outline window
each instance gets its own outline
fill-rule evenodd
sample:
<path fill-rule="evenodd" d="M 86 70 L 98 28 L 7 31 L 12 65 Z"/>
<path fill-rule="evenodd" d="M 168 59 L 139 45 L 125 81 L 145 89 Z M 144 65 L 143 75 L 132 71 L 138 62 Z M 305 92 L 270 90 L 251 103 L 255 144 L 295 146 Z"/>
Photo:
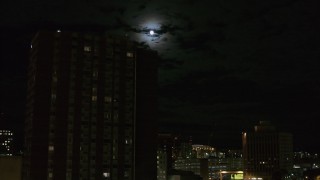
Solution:
<path fill-rule="evenodd" d="M 52 145 L 51 144 L 48 148 L 48 150 L 52 152 L 53 150 L 54 152 L 54 146 Z"/>
<path fill-rule="evenodd" d="M 53 82 L 57 82 L 57 80 L 58 80 L 56 76 L 54 76 L 52 77 L 53 81 Z"/>
<path fill-rule="evenodd" d="M 92 75 L 94 76 L 92 77 L 98 77 L 98 73 L 97 70 L 95 70 Z"/>
<path fill-rule="evenodd" d="M 125 170 L 124 175 L 124 177 L 129 177 L 129 170 Z"/>
<path fill-rule="evenodd" d="M 110 173 L 108 172 L 104 172 L 103 175 L 103 177 L 108 178 L 106 177 L 110 177 Z"/>
<path fill-rule="evenodd" d="M 56 94 L 51 94 L 51 98 L 53 102 L 54 101 L 56 100 Z"/>
<path fill-rule="evenodd" d="M 87 52 L 91 52 L 91 47 L 89 46 L 84 46 L 84 51 Z"/>
<path fill-rule="evenodd" d="M 133 52 L 127 52 L 127 57 L 134 57 L 134 56 Z"/>
<path fill-rule="evenodd" d="M 104 98 L 105 102 L 111 102 L 112 100 L 113 99 L 109 96 L 105 96 Z"/>

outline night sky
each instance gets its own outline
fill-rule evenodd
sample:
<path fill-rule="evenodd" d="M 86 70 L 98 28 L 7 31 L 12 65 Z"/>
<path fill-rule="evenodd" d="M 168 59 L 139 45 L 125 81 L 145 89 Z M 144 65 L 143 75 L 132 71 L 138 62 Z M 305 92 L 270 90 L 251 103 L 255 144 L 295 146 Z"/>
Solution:
<path fill-rule="evenodd" d="M 110 33 L 125 35 L 159 52 L 161 59 L 159 63 L 159 127 L 161 131 L 173 131 L 193 136 L 194 142 L 205 143 L 210 142 L 212 146 L 241 148 L 241 131 L 252 130 L 254 125 L 263 120 L 271 121 L 279 130 L 293 132 L 295 149 L 319 152 L 320 136 L 319 129 L 320 109 L 320 29 L 319 24 L 320 14 L 315 1 L 301 0 L 275 0 L 265 1 L 243 0 L 129 0 L 106 1 L 98 0 L 27 0 L 3 0 L 0 5 L 1 45 L 1 100 L 1 126 L 16 129 L 18 140 L 22 139 L 26 90 L 26 75 L 27 59 L 30 38 L 38 28 L 51 23 L 63 25 L 99 25 L 105 27 Z M 150 29 L 154 31 L 154 35 L 149 34 Z"/>

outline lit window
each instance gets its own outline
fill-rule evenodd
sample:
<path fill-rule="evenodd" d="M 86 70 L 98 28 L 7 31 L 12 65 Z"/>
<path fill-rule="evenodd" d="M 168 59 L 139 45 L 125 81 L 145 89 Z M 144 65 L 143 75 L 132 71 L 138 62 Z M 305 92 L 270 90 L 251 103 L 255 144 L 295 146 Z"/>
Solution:
<path fill-rule="evenodd" d="M 129 177 L 129 172 L 127 171 L 124 172 L 124 177 Z"/>
<path fill-rule="evenodd" d="M 97 101 L 97 96 L 92 96 L 92 101 Z"/>
<path fill-rule="evenodd" d="M 50 145 L 48 149 L 50 150 L 48 151 L 54 151 L 54 146 L 52 145 Z"/>
<path fill-rule="evenodd" d="M 111 102 L 112 100 L 113 99 L 109 96 L 105 96 L 105 99 L 104 97 L 105 102 Z"/>
<path fill-rule="evenodd" d="M 84 46 L 84 51 L 87 52 L 91 52 L 91 47 L 89 46 Z"/>
<path fill-rule="evenodd" d="M 110 177 L 110 173 L 108 172 L 104 172 L 103 175 L 103 177 Z"/>
<path fill-rule="evenodd" d="M 58 80 L 56 76 L 53 76 L 53 82 L 57 82 L 57 80 Z"/>
<path fill-rule="evenodd" d="M 56 94 L 51 94 L 51 99 L 54 100 L 56 99 Z"/>
<path fill-rule="evenodd" d="M 131 52 L 127 52 L 127 57 L 133 57 L 135 55 Z"/>

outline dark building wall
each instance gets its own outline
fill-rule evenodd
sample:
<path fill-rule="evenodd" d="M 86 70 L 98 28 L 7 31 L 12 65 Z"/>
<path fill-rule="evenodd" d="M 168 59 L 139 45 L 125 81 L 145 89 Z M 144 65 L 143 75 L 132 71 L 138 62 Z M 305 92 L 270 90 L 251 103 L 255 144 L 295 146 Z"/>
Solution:
<path fill-rule="evenodd" d="M 26 161 L 24 175 L 24 179 L 28 180 L 39 179 L 45 179 L 47 176 L 47 170 L 42 168 L 47 166 L 47 161 L 48 157 L 47 153 L 48 149 L 48 127 L 50 112 L 51 78 L 51 74 L 53 41 L 53 37 L 45 35 L 43 36 L 38 36 L 32 43 L 32 48 L 30 54 L 30 61 L 28 69 L 28 82 L 27 105 L 26 109 L 25 134 L 25 145 L 26 145 L 24 157 Z"/>
<path fill-rule="evenodd" d="M 157 60 L 158 60 L 156 52 L 150 51 L 146 51 L 142 49 L 138 49 L 137 52 L 136 77 L 136 127 L 135 132 L 136 140 L 135 167 L 136 171 L 135 180 L 155 180 L 157 177 L 157 167 L 156 163 L 157 161 L 156 157 L 157 147 L 157 72 Z"/>

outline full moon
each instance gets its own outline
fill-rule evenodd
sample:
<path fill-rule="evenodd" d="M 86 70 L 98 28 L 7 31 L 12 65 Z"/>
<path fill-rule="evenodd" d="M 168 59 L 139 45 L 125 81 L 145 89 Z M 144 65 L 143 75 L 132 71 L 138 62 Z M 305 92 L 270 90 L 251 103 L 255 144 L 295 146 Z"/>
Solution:
<path fill-rule="evenodd" d="M 150 30 L 149 34 L 152 35 L 154 35 L 154 31 L 152 30 Z"/>

